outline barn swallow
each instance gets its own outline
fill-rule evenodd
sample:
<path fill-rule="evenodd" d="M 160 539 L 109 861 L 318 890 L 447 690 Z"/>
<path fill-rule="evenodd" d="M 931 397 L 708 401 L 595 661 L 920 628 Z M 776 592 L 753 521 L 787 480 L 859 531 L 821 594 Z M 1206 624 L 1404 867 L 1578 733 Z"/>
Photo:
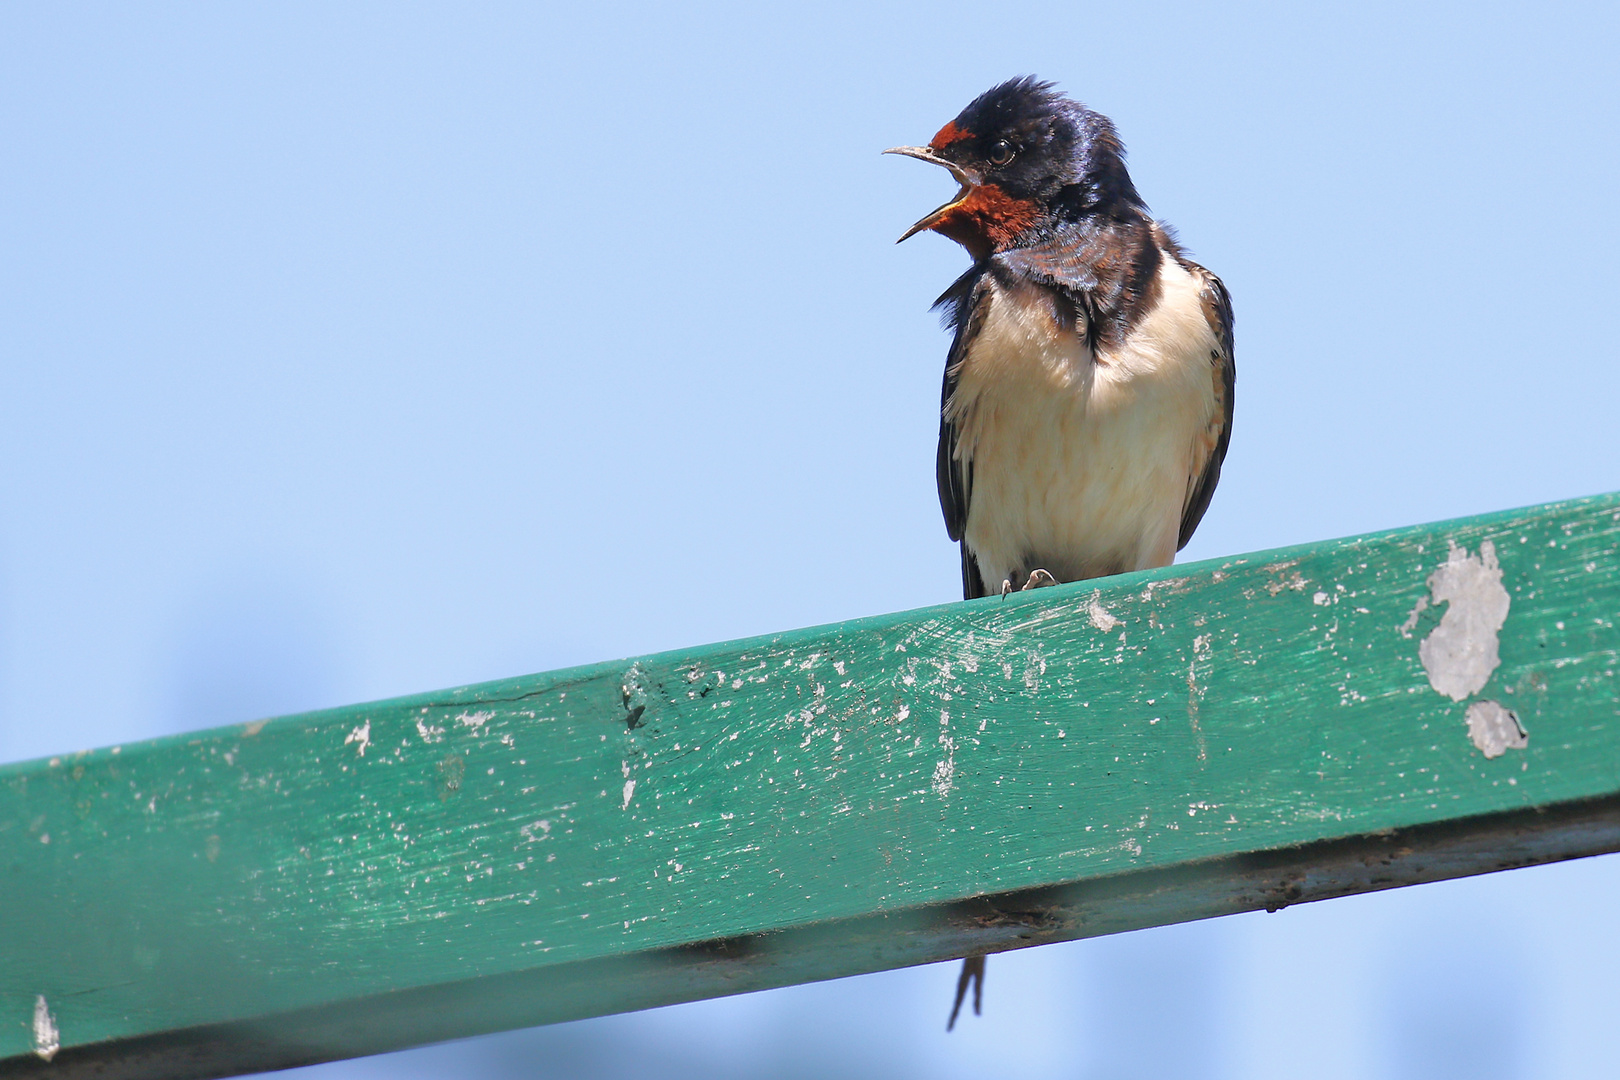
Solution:
<path fill-rule="evenodd" d="M 924 145 L 886 150 L 944 167 L 960 186 L 956 196 L 909 228 L 899 240 L 930 230 L 961 244 L 974 261 L 936 302 L 953 334 L 944 372 L 936 476 L 948 536 L 959 543 L 965 599 L 1168 565 L 1197 529 L 1218 482 L 1232 426 L 1235 374 L 1230 296 L 1219 278 L 1187 257 L 1169 227 L 1151 218 L 1127 171 L 1122 144 L 1111 121 L 1034 77 L 1002 83 L 978 97 Z M 953 1025 L 971 981 L 978 1013 L 984 972 L 983 956 L 966 959 L 949 1024 Z"/>

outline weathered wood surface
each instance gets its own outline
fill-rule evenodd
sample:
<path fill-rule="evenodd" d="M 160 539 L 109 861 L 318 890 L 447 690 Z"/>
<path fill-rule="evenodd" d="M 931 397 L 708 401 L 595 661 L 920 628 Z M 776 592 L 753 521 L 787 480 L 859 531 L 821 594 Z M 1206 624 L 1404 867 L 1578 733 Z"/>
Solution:
<path fill-rule="evenodd" d="M 1603 497 L 885 617 L 25 763 L 0 768 L 0 1075 L 200 1077 L 296 1064 L 508 1028 L 818 979 L 1620 849 L 1620 558 L 1620 496 Z"/>

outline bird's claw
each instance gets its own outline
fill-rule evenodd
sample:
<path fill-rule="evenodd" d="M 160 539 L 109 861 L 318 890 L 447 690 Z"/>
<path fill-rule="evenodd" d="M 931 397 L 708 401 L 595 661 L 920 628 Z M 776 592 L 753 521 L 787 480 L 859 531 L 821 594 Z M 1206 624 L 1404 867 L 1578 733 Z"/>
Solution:
<path fill-rule="evenodd" d="M 1014 579 L 1017 575 L 1017 571 L 1005 578 L 1001 585 L 1000 594 L 1003 600 L 1013 591 L 1027 591 L 1032 589 L 1057 585 L 1059 581 L 1048 570 L 1041 568 L 1037 568 L 1029 573 L 1021 586 L 1014 586 Z"/>
<path fill-rule="evenodd" d="M 1044 569 L 1034 569 L 1020 591 L 1026 591 L 1037 588 L 1052 586 L 1059 584 L 1056 578 L 1048 571 Z"/>

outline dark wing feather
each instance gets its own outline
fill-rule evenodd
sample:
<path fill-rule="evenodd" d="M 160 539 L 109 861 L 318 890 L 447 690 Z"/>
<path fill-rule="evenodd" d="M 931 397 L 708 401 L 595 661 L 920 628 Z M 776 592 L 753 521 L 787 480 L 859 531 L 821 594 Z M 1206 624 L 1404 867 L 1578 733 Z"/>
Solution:
<path fill-rule="evenodd" d="M 1233 419 L 1235 383 L 1235 366 L 1233 336 L 1233 314 L 1230 294 L 1219 278 L 1202 267 L 1177 254 L 1183 265 L 1203 282 L 1200 298 L 1204 315 L 1215 335 L 1217 348 L 1211 354 L 1211 376 L 1214 381 L 1218 402 L 1218 429 L 1213 432 L 1213 446 L 1203 470 L 1196 483 L 1190 488 L 1181 523 L 1177 551 L 1186 546 L 1204 516 L 1220 478 L 1221 468 L 1229 446 Z"/>
<path fill-rule="evenodd" d="M 976 559 L 964 539 L 959 543 L 960 551 L 964 599 L 970 600 L 989 595 L 989 591 L 982 579 Z"/>
<path fill-rule="evenodd" d="M 936 476 L 940 501 L 948 535 L 953 540 L 962 541 L 970 505 L 972 482 L 972 462 L 957 458 L 958 431 L 948 417 L 948 408 L 955 391 L 963 360 L 982 326 L 985 308 L 984 266 L 976 265 L 954 283 L 935 303 L 935 308 L 943 310 L 946 323 L 954 332 L 944 372 L 940 412 L 941 420 L 936 462 Z M 986 594 L 974 559 L 962 542 L 962 566 L 964 598 L 972 599 Z"/>

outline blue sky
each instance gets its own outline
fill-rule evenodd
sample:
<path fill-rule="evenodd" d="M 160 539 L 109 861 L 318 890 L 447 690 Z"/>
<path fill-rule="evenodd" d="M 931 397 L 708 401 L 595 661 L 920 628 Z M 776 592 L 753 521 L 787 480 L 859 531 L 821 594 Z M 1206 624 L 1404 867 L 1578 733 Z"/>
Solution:
<path fill-rule="evenodd" d="M 944 174 L 877 151 L 925 139 L 981 89 L 1017 73 L 1046 76 L 1118 122 L 1143 196 L 1235 295 L 1239 376 L 1235 434 L 1221 488 L 1187 558 L 1210 557 L 1620 488 L 1615 333 L 1620 17 L 1602 5 L 832 5 L 771 11 L 756 6 L 12 3 L 0 11 L 0 759 L 5 760 L 925 605 L 957 595 L 956 557 L 939 521 L 931 470 L 944 336 L 927 307 L 965 262 L 942 238 L 892 239 L 952 190 Z M 320 1070 L 323 1076 L 647 1075 L 825 1074 L 1234 1077 L 1273 1074 L 1282 1060 L 1315 1077 L 1609 1077 L 1620 1071 L 1620 950 L 1604 898 L 1620 881 L 1612 858 L 997 957 L 985 1016 L 946 1040 L 940 1028 L 954 972 L 943 966 L 580 1024 Z"/>

